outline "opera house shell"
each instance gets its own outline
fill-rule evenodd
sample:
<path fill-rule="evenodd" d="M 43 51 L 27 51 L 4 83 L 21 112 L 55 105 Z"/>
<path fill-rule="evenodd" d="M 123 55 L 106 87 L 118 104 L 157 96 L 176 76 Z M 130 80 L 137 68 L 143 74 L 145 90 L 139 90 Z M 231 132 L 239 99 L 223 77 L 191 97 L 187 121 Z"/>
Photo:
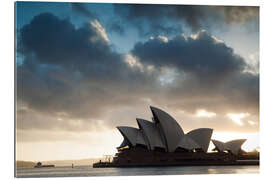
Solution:
<path fill-rule="evenodd" d="M 220 142 L 222 141 L 212 140 L 212 141 L 215 146 L 215 153 L 208 152 L 209 145 L 212 137 L 213 129 L 209 128 L 201 128 L 192 130 L 185 134 L 182 128 L 173 117 L 164 111 L 158 108 L 150 106 L 151 111 L 153 115 L 152 121 L 136 118 L 138 128 L 126 126 L 118 126 L 117 128 L 123 137 L 123 141 L 119 147 L 117 147 L 118 151 L 110 164 L 111 167 L 117 167 L 149 165 L 149 166 L 158 165 L 190 165 L 195 164 L 204 165 L 208 164 L 217 165 L 221 162 L 224 164 L 234 162 L 241 150 L 241 146 L 246 141 L 242 139 L 230 141 L 226 143 Z"/>
<path fill-rule="evenodd" d="M 220 152 L 229 151 L 234 154 L 238 154 L 241 149 L 242 144 L 247 140 L 245 139 L 239 139 L 235 140 L 229 141 L 225 143 L 217 140 L 212 140 L 212 141 L 215 146 L 214 150 L 216 150 Z"/>
<path fill-rule="evenodd" d="M 203 128 L 195 129 L 185 134 L 181 126 L 177 122 L 174 118 L 164 111 L 158 108 L 150 106 L 153 116 L 152 122 L 142 119 L 137 118 L 137 123 L 139 128 L 135 128 L 126 126 L 118 126 L 117 128 L 120 132 L 124 139 L 118 149 L 128 146 L 129 147 L 141 146 L 146 148 L 150 151 L 160 150 L 164 150 L 166 152 L 174 152 L 179 150 L 186 151 L 200 151 L 207 152 L 210 142 L 213 131 L 213 129 L 209 128 Z M 229 150 L 234 154 L 238 152 L 245 140 L 236 140 L 225 143 L 216 140 L 212 140 L 218 151 L 222 151 Z"/>

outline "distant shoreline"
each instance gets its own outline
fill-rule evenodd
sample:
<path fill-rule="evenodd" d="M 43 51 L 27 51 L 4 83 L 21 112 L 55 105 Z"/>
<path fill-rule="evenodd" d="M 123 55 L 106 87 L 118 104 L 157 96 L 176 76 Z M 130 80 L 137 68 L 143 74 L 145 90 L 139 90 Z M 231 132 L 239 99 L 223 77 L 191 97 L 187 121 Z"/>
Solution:
<path fill-rule="evenodd" d="M 104 159 L 102 158 L 85 158 L 87 159 L 70 160 L 56 160 L 44 161 L 40 161 L 41 163 L 45 165 L 49 164 L 53 164 L 57 167 L 65 167 L 72 166 L 72 163 L 75 167 L 78 166 L 92 166 L 92 164 L 97 162 L 101 159 Z M 34 168 L 34 167 L 37 163 L 38 162 L 32 161 L 23 161 L 19 160 L 21 161 L 16 161 L 16 168 Z"/>
<path fill-rule="evenodd" d="M 16 168 L 33 168 L 36 164 L 36 162 L 28 161 L 16 161 Z"/>

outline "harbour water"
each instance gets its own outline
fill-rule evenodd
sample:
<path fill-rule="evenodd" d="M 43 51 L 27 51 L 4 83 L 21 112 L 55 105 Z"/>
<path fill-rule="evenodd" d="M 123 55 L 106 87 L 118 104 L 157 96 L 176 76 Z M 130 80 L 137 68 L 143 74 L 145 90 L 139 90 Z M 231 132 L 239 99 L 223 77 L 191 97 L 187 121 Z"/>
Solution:
<path fill-rule="evenodd" d="M 16 177 L 71 177 L 104 176 L 125 176 L 148 175 L 183 175 L 190 174 L 188 175 L 199 174 L 254 174 L 259 173 L 259 166 L 196 166 L 174 167 L 154 167 L 132 168 L 93 168 L 90 166 L 74 166 L 74 169 L 70 166 L 62 166 L 64 167 L 44 168 L 18 168 L 16 171 Z"/>

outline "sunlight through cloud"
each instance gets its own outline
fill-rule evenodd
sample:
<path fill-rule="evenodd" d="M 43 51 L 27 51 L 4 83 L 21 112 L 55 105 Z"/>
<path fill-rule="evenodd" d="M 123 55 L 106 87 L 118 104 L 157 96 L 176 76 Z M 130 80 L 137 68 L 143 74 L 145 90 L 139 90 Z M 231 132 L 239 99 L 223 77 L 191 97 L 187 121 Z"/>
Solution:
<path fill-rule="evenodd" d="M 133 68 L 137 68 L 142 72 L 144 72 L 144 68 L 140 61 L 136 58 L 130 54 L 126 54 L 128 55 L 125 55 L 125 59 L 124 60 L 126 64 L 128 64 L 129 67 Z"/>
<path fill-rule="evenodd" d="M 100 21 L 95 20 L 91 22 L 90 21 L 91 26 L 95 29 L 97 33 L 105 42 L 109 44 L 109 42 L 110 42 L 108 37 L 106 33 L 106 31 L 99 22 Z M 92 36 L 91 41 L 95 41 L 94 42 L 98 39 L 94 39 Z"/>
<path fill-rule="evenodd" d="M 177 75 L 178 77 L 178 71 L 177 73 L 174 69 L 164 68 L 159 77 L 160 84 L 163 86 L 171 84 L 173 84 L 174 80 L 175 82 Z"/>
<path fill-rule="evenodd" d="M 243 124 L 242 119 L 250 115 L 248 114 L 250 113 L 242 113 L 238 114 L 228 113 L 227 116 L 231 119 L 237 124 L 241 126 L 243 126 L 244 122 Z"/>
<path fill-rule="evenodd" d="M 217 114 L 213 112 L 209 112 L 203 109 L 199 109 L 201 110 L 197 110 L 196 115 L 198 117 L 208 117 L 209 118 L 217 116 L 215 115 Z"/>
<path fill-rule="evenodd" d="M 253 121 L 249 121 L 247 122 L 251 125 L 255 125 L 256 123 Z"/>

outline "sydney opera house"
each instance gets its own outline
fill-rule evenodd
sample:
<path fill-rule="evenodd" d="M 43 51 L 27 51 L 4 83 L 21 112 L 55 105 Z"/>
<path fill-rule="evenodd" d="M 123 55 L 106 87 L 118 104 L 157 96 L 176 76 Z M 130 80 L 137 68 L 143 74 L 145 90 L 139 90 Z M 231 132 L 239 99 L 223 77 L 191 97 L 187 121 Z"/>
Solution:
<path fill-rule="evenodd" d="M 164 111 L 155 107 L 149 106 L 153 115 L 152 122 L 147 120 L 137 118 L 138 128 L 123 126 L 118 126 L 117 128 L 123 136 L 123 141 L 119 147 L 117 147 L 118 153 L 116 153 L 112 162 L 101 163 L 101 162 L 94 164 L 94 167 L 114 167 L 137 166 L 154 166 L 177 165 L 215 165 L 226 164 L 230 165 L 239 164 L 239 158 L 244 151 L 240 148 L 245 141 L 245 139 L 239 139 L 230 141 L 225 143 L 220 141 L 211 139 L 213 129 L 209 128 L 203 128 L 195 129 L 185 134 L 181 127 L 174 118 Z M 215 146 L 212 152 L 208 152 L 209 145 L 211 140 Z"/>

